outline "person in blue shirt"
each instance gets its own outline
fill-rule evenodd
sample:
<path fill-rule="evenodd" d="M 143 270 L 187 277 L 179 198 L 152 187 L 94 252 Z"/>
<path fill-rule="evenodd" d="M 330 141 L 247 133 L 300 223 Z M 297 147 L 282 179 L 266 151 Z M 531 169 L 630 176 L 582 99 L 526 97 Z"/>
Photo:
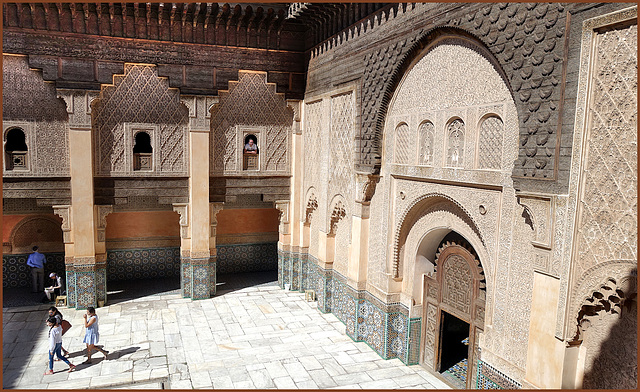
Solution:
<path fill-rule="evenodd" d="M 44 289 L 44 264 L 46 263 L 46 259 L 44 255 L 38 252 L 38 246 L 33 246 L 33 253 L 29 255 L 27 262 L 27 266 L 29 266 L 31 270 L 32 284 L 32 293 L 42 292 Z"/>

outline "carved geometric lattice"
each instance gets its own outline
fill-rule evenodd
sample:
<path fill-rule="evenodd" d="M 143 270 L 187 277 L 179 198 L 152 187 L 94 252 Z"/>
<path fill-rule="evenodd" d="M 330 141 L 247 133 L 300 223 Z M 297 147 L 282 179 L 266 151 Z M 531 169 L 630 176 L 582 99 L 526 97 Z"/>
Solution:
<path fill-rule="evenodd" d="M 455 254 L 448 257 L 444 261 L 442 296 L 442 302 L 455 308 L 465 314 L 470 314 L 473 285 L 473 276 L 467 261 L 461 256 Z"/>
<path fill-rule="evenodd" d="M 26 56 L 3 55 L 3 79 L 2 83 L 3 89 L 3 120 L 8 121 L 65 121 L 68 117 L 64 102 L 57 98 L 54 84 L 44 82 L 41 71 L 30 69 Z"/>
<path fill-rule="evenodd" d="M 160 129 L 160 146 L 152 146 L 160 150 L 160 160 L 159 171 L 167 173 L 186 173 L 186 138 L 188 115 L 188 109 L 181 104 L 178 90 L 169 88 L 168 79 L 158 78 L 156 67 L 145 65 L 125 64 L 124 75 L 116 75 L 113 79 L 114 84 L 104 87 L 92 111 L 92 125 L 97 133 L 97 174 L 132 173 L 132 164 L 128 162 L 133 151 L 126 151 L 124 123 L 158 124 Z"/>
<path fill-rule="evenodd" d="M 261 159 L 264 163 L 264 169 L 271 171 L 288 171 L 288 154 L 289 136 L 293 119 L 293 112 L 288 108 L 283 95 L 276 93 L 276 86 L 267 82 L 267 74 L 262 72 L 242 72 L 238 72 L 238 81 L 229 81 L 229 91 L 219 91 L 219 102 L 211 111 L 211 128 L 214 134 L 213 140 L 212 159 L 213 170 L 220 171 L 237 171 L 236 156 L 238 147 L 235 139 L 236 127 L 238 125 L 263 128 L 265 133 L 265 146 L 259 146 Z"/>
<path fill-rule="evenodd" d="M 353 95 L 350 91 L 349 93 L 336 96 L 331 98 L 331 118 L 332 124 L 330 144 L 330 175 L 329 180 L 330 188 L 329 192 L 331 196 L 338 193 L 344 194 L 352 187 L 353 181 L 353 151 L 354 129 L 354 102 Z"/>
<path fill-rule="evenodd" d="M 42 72 L 30 69 L 26 56 L 19 56 L 3 55 L 3 121 L 33 122 L 33 127 L 24 130 L 27 143 L 30 151 L 25 157 L 26 167 L 31 169 L 23 175 L 69 176 L 69 159 L 67 122 L 68 116 L 64 101 L 57 98 L 55 86 L 43 80 Z M 19 176 L 21 172 L 6 173 L 11 176 Z"/>
<path fill-rule="evenodd" d="M 305 189 L 308 189 L 311 184 L 317 185 L 319 178 L 319 164 L 322 150 L 321 139 L 322 101 L 315 102 L 306 104 L 305 111 L 305 126 L 304 139 L 305 153 L 304 155 Z"/>
<path fill-rule="evenodd" d="M 222 130 L 216 131 L 213 142 L 215 154 L 213 160 L 214 167 L 218 170 L 226 170 L 233 171 L 238 170 L 237 165 L 237 132 L 235 127 L 230 126 Z"/>
<path fill-rule="evenodd" d="M 395 162 L 399 164 L 409 164 L 411 158 L 414 145 L 411 140 L 410 135 L 409 127 L 406 123 L 402 123 L 396 128 L 395 143 Z"/>
<path fill-rule="evenodd" d="M 500 169 L 500 164 L 502 152 L 503 126 L 502 120 L 496 116 L 490 116 L 483 121 L 480 127 L 478 146 L 478 168 L 483 169 Z"/>
<path fill-rule="evenodd" d="M 419 164 L 424 165 L 431 165 L 433 162 L 433 154 L 434 132 L 434 124 L 428 121 L 423 123 L 419 127 L 418 132 L 420 144 L 419 157 Z"/>
<path fill-rule="evenodd" d="M 452 121 L 447 128 L 448 141 L 447 160 L 447 166 L 452 167 L 463 167 L 464 149 L 465 126 L 462 120 L 457 119 Z"/>
<path fill-rule="evenodd" d="M 583 188 L 580 216 L 578 225 L 577 252 L 578 276 L 596 264 L 610 260 L 637 260 L 637 69 L 637 24 L 623 28 L 613 29 L 598 34 L 595 53 L 595 62 L 592 78 L 591 125 L 586 150 L 584 168 L 581 181 Z"/>
<path fill-rule="evenodd" d="M 437 307 L 434 305 L 429 303 L 427 307 L 426 318 L 425 338 L 424 355 L 424 363 L 431 368 L 434 368 L 434 348 L 436 343 L 437 311 Z"/>

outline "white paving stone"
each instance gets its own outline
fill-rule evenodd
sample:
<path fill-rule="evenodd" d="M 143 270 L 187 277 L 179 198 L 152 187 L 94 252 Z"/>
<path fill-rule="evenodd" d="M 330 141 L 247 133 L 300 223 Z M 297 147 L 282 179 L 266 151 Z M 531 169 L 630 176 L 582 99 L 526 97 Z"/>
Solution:
<path fill-rule="evenodd" d="M 384 360 L 364 342 L 355 342 L 345 334 L 345 326 L 333 314 L 322 314 L 316 309 L 317 303 L 304 301 L 304 293 L 282 290 L 273 284 L 225 293 L 208 300 L 192 301 L 174 294 L 141 298 L 99 308 L 101 343 L 112 352 L 106 360 L 98 352 L 92 365 L 80 365 L 75 373 L 61 371 L 52 376 L 43 376 L 47 360 L 47 330 L 43 327 L 31 328 L 35 321 L 41 321 L 46 310 L 37 307 L 25 308 L 18 312 L 13 309 L 4 309 L 3 331 L 4 389 L 41 389 L 119 388 L 159 388 L 163 380 L 166 388 L 177 389 L 296 389 L 333 389 L 448 388 L 443 382 L 419 366 L 406 366 L 398 359 Z M 65 317 L 75 326 L 65 335 L 64 346 L 72 352 L 71 362 L 78 364 L 86 358 L 84 352 L 82 318 L 83 311 L 64 309 Z M 56 361 L 55 369 L 66 369 L 66 365 Z"/>

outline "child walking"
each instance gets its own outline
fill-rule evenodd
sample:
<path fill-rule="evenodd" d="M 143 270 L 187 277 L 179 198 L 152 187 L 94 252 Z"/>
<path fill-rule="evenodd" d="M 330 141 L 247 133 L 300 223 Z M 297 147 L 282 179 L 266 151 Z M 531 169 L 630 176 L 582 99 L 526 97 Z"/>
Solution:
<path fill-rule="evenodd" d="M 49 317 L 46 324 L 50 327 L 49 334 L 49 369 L 43 374 L 48 375 L 54 374 L 53 369 L 54 355 L 69 365 L 68 371 L 71 372 L 77 367 L 68 361 L 66 357 L 62 355 L 61 351 L 62 345 L 62 329 L 57 320 L 56 317 Z"/>

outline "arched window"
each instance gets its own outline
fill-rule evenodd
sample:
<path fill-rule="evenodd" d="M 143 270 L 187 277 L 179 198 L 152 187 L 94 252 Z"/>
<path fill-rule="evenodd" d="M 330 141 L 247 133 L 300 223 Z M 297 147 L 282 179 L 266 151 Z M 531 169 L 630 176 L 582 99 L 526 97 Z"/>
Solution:
<path fill-rule="evenodd" d="M 396 130 L 395 139 L 395 163 L 402 164 L 407 164 L 412 163 L 411 154 L 413 150 L 415 155 L 415 145 L 411 143 L 409 126 L 405 123 L 402 123 L 397 126 Z"/>
<path fill-rule="evenodd" d="M 133 148 L 134 162 L 134 170 L 152 170 L 153 168 L 152 150 L 151 141 L 150 135 L 146 132 L 140 131 L 135 136 L 135 143 Z"/>
<path fill-rule="evenodd" d="M 259 150 L 257 143 L 257 137 L 252 134 L 247 134 L 244 139 L 243 154 L 243 166 L 244 170 L 259 170 L 259 162 L 258 158 Z"/>
<path fill-rule="evenodd" d="M 478 145 L 478 168 L 483 169 L 500 169 L 502 154 L 503 122 L 498 116 L 492 115 L 483 120 L 480 127 Z"/>
<path fill-rule="evenodd" d="M 28 149 L 25 140 L 25 135 L 22 129 L 18 128 L 13 128 L 7 132 L 6 137 L 5 151 L 6 159 L 6 170 L 27 169 L 27 155 Z"/>
<path fill-rule="evenodd" d="M 433 162 L 433 154 L 434 132 L 434 125 L 430 121 L 426 121 L 419 125 L 418 133 L 420 150 L 419 151 L 419 165 L 431 165 Z"/>
<path fill-rule="evenodd" d="M 447 131 L 447 142 L 448 146 L 447 151 L 447 166 L 452 167 L 463 167 L 465 126 L 464 122 L 460 119 L 455 119 L 448 124 Z"/>

